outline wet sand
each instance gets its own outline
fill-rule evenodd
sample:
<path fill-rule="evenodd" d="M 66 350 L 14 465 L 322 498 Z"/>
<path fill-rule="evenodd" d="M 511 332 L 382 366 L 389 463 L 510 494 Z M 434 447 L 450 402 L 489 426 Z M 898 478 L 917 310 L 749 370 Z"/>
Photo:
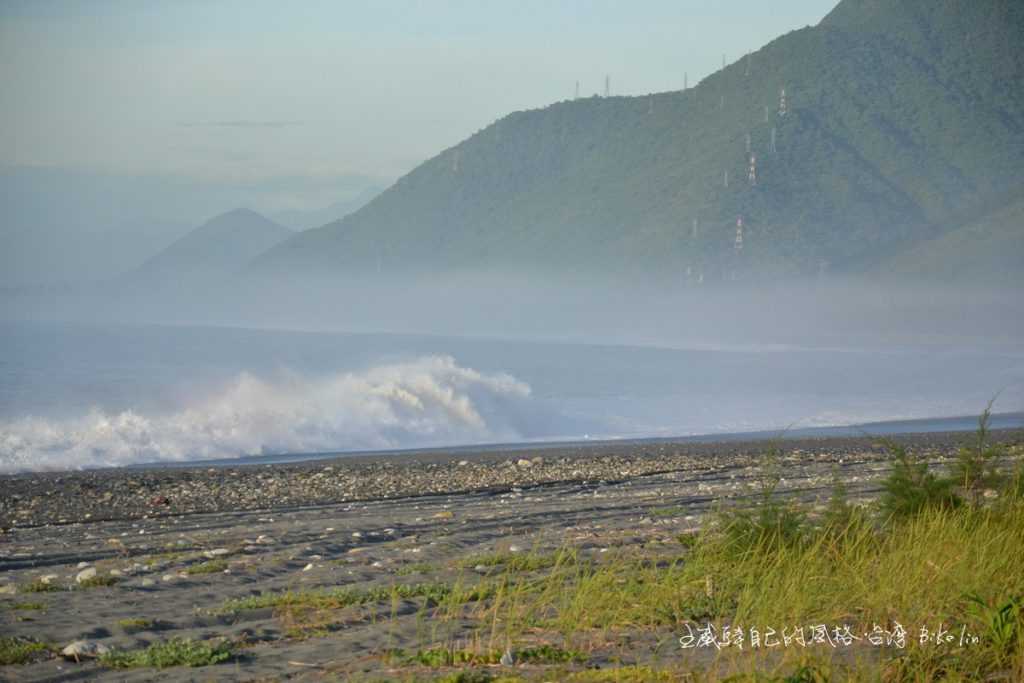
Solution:
<path fill-rule="evenodd" d="M 241 646 L 232 661 L 204 668 L 110 670 L 90 661 L 76 663 L 46 655 L 26 665 L 0 667 L 0 681 L 127 680 L 346 680 L 349 676 L 387 678 L 416 670 L 395 671 L 383 655 L 388 649 L 422 650 L 442 640 L 422 597 L 365 604 L 339 610 L 316 637 L 296 637 L 286 620 L 269 608 L 218 614 L 225 601 L 273 591 L 449 583 L 487 573 L 465 567 L 465 558 L 496 553 L 547 552 L 568 546 L 594 558 L 615 547 L 642 546 L 654 555 L 678 553 L 678 535 L 698 529 L 703 515 L 725 501 L 743 502 L 775 466 L 781 474 L 780 493 L 811 503 L 827 500 L 835 476 L 846 483 L 854 499 L 876 496 L 890 457 L 877 439 L 825 439 L 768 442 L 601 444 L 549 447 L 535 452 L 425 453 L 410 458 L 382 457 L 342 458 L 299 464 L 187 469 L 141 469 L 6 476 L 0 485 L 0 633 L 63 646 L 81 638 L 119 649 L 135 649 L 167 638 L 230 639 Z M 683 652 L 638 636 L 594 650 L 590 666 L 615 659 L 685 664 Z M 947 461 L 970 434 L 930 434 L 893 437 L 937 465 Z M 76 575 L 91 568 L 116 583 L 84 589 L 76 585 Z M 472 625 L 447 623 L 443 640 L 470 636 Z M 45 580 L 58 590 L 28 593 L 23 587 Z M 1021 432 L 1000 432 L 995 438 L 1023 443 Z M 125 619 L 146 619 L 145 625 L 126 626 Z"/>

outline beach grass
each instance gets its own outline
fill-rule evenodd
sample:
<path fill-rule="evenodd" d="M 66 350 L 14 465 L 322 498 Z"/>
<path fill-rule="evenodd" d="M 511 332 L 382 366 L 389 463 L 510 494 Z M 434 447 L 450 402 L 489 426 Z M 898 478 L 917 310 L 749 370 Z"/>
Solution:
<path fill-rule="evenodd" d="M 710 627 L 715 635 L 714 662 L 702 673 L 697 667 L 682 679 L 785 681 L 852 680 L 919 681 L 1024 680 L 1024 511 L 1021 466 L 1011 473 L 986 472 L 987 497 L 970 497 L 956 470 L 949 476 L 926 469 L 915 457 L 897 448 L 892 453 L 896 465 L 884 483 L 884 496 L 872 506 L 855 506 L 846 501 L 844 488 L 837 485 L 823 511 L 780 499 L 770 479 L 750 507 L 720 509 L 698 534 L 687 534 L 679 556 L 657 559 L 646 548 L 620 548 L 596 561 L 580 562 L 578 551 L 568 548 L 541 556 L 500 554 L 465 559 L 460 566 L 482 565 L 501 570 L 487 575 L 488 598 L 471 603 L 451 599 L 446 591 L 431 617 L 452 623 L 475 623 L 474 649 L 435 648 L 426 650 L 418 663 L 430 666 L 491 663 L 496 653 L 539 637 L 569 644 L 565 652 L 580 652 L 580 661 L 621 634 L 660 633 L 669 642 Z M 614 674 L 566 673 L 563 680 L 681 680 L 679 669 L 651 669 L 640 666 Z M 794 642 L 769 653 L 750 647 L 750 633 L 781 639 L 785 629 Z M 748 639 L 744 650 L 734 640 L 738 630 Z"/>

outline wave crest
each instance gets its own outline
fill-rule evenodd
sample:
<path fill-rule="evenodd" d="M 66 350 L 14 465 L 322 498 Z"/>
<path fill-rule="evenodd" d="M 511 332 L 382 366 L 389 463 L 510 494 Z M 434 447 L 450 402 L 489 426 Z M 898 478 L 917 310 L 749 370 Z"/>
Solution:
<path fill-rule="evenodd" d="M 244 372 L 222 391 L 180 411 L 163 415 L 142 415 L 130 410 L 111 414 L 98 409 L 75 419 L 60 420 L 26 417 L 0 424 L 0 471 L 72 469 L 154 462 L 175 462 L 265 454 L 404 448 L 519 439 L 522 435 L 515 417 L 530 394 L 530 386 L 506 374 L 485 374 L 459 365 L 450 356 L 428 356 L 413 361 L 378 366 L 359 373 L 345 373 L 314 380 L 290 374 L 270 381 Z"/>

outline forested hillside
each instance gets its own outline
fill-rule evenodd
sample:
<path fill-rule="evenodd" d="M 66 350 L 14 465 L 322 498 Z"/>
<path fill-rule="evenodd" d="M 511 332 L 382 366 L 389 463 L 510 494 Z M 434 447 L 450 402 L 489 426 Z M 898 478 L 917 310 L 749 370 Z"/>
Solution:
<path fill-rule="evenodd" d="M 939 237 L 1016 199 L 1024 164 L 1024 4 L 1002 0 L 844 0 L 820 25 L 788 33 L 687 90 L 636 97 L 593 97 L 510 114 L 416 168 L 363 209 L 340 221 L 297 235 L 255 261 L 255 271 L 377 272 L 502 267 L 626 273 L 638 270 L 709 282 L 800 274 L 865 272 L 884 262 L 900 271 L 892 256 Z"/>

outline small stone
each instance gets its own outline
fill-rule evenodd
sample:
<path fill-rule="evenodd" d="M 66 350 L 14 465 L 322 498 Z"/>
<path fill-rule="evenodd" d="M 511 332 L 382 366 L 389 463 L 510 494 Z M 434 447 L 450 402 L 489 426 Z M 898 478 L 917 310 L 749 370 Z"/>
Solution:
<path fill-rule="evenodd" d="M 143 578 L 140 585 L 146 588 L 155 586 L 156 583 L 154 579 L 147 577 Z"/>
<path fill-rule="evenodd" d="M 228 548 L 218 548 L 216 549 L 208 550 L 203 553 L 206 558 L 211 559 L 218 557 L 225 556 L 231 553 Z"/>
<path fill-rule="evenodd" d="M 48 585 L 60 577 L 56 574 L 48 574 L 40 577 L 39 581 L 43 584 Z"/>
<path fill-rule="evenodd" d="M 264 545 L 271 545 L 276 543 L 276 540 L 272 537 L 264 535 L 259 535 L 256 540 L 256 543 Z"/>
<path fill-rule="evenodd" d="M 97 576 L 97 570 L 93 567 L 87 567 L 78 573 L 75 578 L 75 581 L 80 584 L 84 582 Z"/>
<path fill-rule="evenodd" d="M 89 562 L 82 561 L 77 564 L 77 568 L 79 569 L 83 569 L 90 566 Z"/>
<path fill-rule="evenodd" d="M 486 574 L 488 570 L 488 567 L 482 564 L 478 564 L 474 567 L 474 571 L 475 571 L 482 574 Z"/>
<path fill-rule="evenodd" d="M 174 581 L 178 578 L 176 575 L 170 574 L 166 574 L 162 576 L 162 581 L 169 583 Z"/>
<path fill-rule="evenodd" d="M 528 468 L 532 467 L 534 463 L 528 459 L 523 458 L 516 461 L 516 465 L 519 467 Z"/>
<path fill-rule="evenodd" d="M 454 513 L 449 510 L 445 510 L 437 513 L 433 515 L 434 518 L 441 519 L 450 519 L 454 518 Z"/>
<path fill-rule="evenodd" d="M 363 536 L 362 532 L 356 531 L 350 535 L 354 538 L 362 538 Z"/>
<path fill-rule="evenodd" d="M 69 644 L 62 649 L 61 655 L 76 662 L 84 658 L 86 659 L 99 657 L 110 652 L 110 650 L 106 645 L 93 641 L 79 640 Z"/>
<path fill-rule="evenodd" d="M 13 584 L 7 584 L 0 587 L 0 595 L 13 595 L 17 593 L 17 587 Z"/>
<path fill-rule="evenodd" d="M 313 563 L 309 563 L 304 567 L 302 571 L 306 572 L 310 571 L 315 568 Z"/>
<path fill-rule="evenodd" d="M 516 545 L 510 545 L 508 549 L 509 553 L 516 553 L 521 552 L 522 548 L 520 546 Z"/>
<path fill-rule="evenodd" d="M 983 497 L 987 499 L 995 499 L 999 497 L 999 492 L 993 489 L 988 489 L 983 492 Z"/>

